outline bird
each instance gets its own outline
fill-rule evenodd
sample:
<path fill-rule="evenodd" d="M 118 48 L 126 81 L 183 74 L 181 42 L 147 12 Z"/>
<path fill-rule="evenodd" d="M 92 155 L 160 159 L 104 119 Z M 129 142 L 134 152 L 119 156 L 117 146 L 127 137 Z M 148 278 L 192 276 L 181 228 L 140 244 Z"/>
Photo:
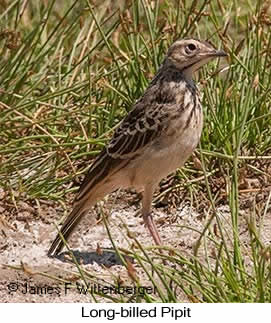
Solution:
<path fill-rule="evenodd" d="M 161 246 L 162 242 L 157 228 L 153 219 L 151 210 L 154 191 L 162 179 L 183 165 L 198 145 L 203 127 L 203 112 L 200 100 L 200 93 L 192 77 L 195 72 L 212 59 L 227 56 L 226 51 L 217 49 L 209 42 L 191 38 L 176 40 L 170 47 L 160 67 L 143 94 L 135 103 L 130 111 L 119 124 L 108 143 L 97 156 L 94 160 L 79 189 L 74 201 L 74 205 L 72 210 L 65 220 L 60 230 L 49 249 L 48 256 L 53 257 L 60 253 L 64 245 L 63 238 L 67 240 L 82 218 L 88 214 L 92 206 L 107 195 L 119 188 L 133 188 L 142 193 L 142 203 L 141 212 L 144 222 L 157 246 Z"/>

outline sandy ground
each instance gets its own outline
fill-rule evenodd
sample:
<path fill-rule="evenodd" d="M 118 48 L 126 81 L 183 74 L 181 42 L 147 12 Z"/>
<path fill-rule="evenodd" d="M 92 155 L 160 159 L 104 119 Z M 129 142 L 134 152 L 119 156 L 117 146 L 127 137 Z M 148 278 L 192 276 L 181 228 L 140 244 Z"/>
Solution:
<path fill-rule="evenodd" d="M 82 295 L 78 289 L 71 289 L 69 285 L 55 281 L 56 277 L 71 280 L 79 274 L 76 266 L 67 261 L 67 253 L 61 254 L 58 259 L 47 257 L 47 251 L 56 233 L 54 222 L 59 220 L 64 211 L 53 206 L 43 206 L 42 217 L 35 218 L 35 211 L 24 203 L 21 209 L 17 210 L 15 220 L 7 223 L 2 215 L 2 225 L 0 233 L 0 262 L 1 266 L 0 273 L 0 298 L 2 302 L 90 302 L 90 295 Z M 98 210 L 94 208 L 82 222 L 70 239 L 69 244 L 82 266 L 92 275 L 100 278 L 104 285 L 108 282 L 112 281 L 112 277 L 119 277 L 126 282 L 126 286 L 132 286 L 132 282 L 127 275 L 127 271 L 114 252 L 107 249 L 113 248 L 103 223 L 91 225 Z M 194 243 L 198 237 L 196 233 L 180 227 L 180 225 L 186 225 L 201 230 L 203 225 L 198 214 L 186 205 L 169 215 L 156 209 L 154 215 L 161 237 L 165 245 L 190 252 Z M 116 244 L 120 248 L 130 249 L 131 239 L 127 238 L 126 225 L 131 233 L 145 246 L 152 246 L 153 242 L 138 212 L 140 205 L 130 206 L 118 199 L 112 208 L 109 216 L 110 231 Z M 111 202 L 106 202 L 103 209 L 107 209 Z M 143 279 L 143 284 L 148 286 L 148 280 Z M 137 275 L 141 276 L 140 268 L 137 268 Z"/>
<path fill-rule="evenodd" d="M 42 216 L 37 217 L 37 212 L 24 203 L 19 210 L 13 211 L 18 215 L 11 221 L 6 222 L 4 215 L 0 219 L 0 273 L 0 296 L 1 302 L 87 302 L 91 301 L 91 297 L 81 292 L 79 280 L 77 287 L 72 289 L 70 282 L 77 281 L 78 271 L 75 265 L 67 261 L 67 254 L 61 254 L 58 259 L 47 257 L 47 251 L 56 233 L 54 221 L 58 221 L 63 214 L 63 210 L 52 205 L 43 205 Z M 98 211 L 94 208 L 82 222 L 69 241 L 69 245 L 90 277 L 95 277 L 92 287 L 100 283 L 104 286 L 117 279 L 124 281 L 126 286 L 132 286 L 132 282 L 127 273 L 126 267 L 122 266 L 114 251 L 100 251 L 106 249 L 112 249 L 111 243 L 103 223 L 91 225 Z M 154 217 L 164 244 L 186 254 L 191 254 L 195 243 L 199 237 L 199 233 L 190 229 L 195 229 L 201 232 L 205 224 L 203 218 L 187 204 L 181 206 L 169 215 L 158 209 L 154 210 Z M 131 232 L 146 248 L 154 244 L 139 214 L 139 203 L 134 206 L 129 206 L 124 202 L 125 198 L 125 192 L 121 199 L 117 199 L 112 207 L 108 201 L 103 208 L 107 210 L 111 207 L 109 219 L 110 231 L 115 242 L 118 247 L 127 249 L 131 248 L 131 239 L 127 238 L 126 224 Z M 263 234 L 263 242 L 270 243 L 271 238 L 271 215 L 269 214 L 264 223 Z M 230 227 L 230 214 L 225 206 L 220 209 L 221 219 L 225 226 Z M 149 283 L 147 277 L 135 267 L 143 285 L 148 287 Z M 247 240 L 248 233 L 246 229 L 242 232 L 242 239 Z M 187 301 L 187 299 L 180 299 L 180 301 Z M 5 214 L 2 208 L 1 214 Z M 66 283 L 60 279 L 66 279 Z M 243 220 L 245 226 L 245 215 Z"/>

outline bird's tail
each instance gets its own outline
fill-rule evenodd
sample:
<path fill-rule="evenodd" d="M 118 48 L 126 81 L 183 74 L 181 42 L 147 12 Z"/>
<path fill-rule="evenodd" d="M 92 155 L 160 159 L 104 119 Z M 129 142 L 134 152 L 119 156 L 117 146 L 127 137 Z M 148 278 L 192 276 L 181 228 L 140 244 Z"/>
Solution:
<path fill-rule="evenodd" d="M 61 251 L 64 246 L 64 243 L 61 236 L 67 241 L 68 238 L 74 229 L 80 221 L 84 215 L 88 212 L 81 203 L 79 203 L 79 205 L 74 207 L 74 208 L 70 214 L 66 219 L 61 228 L 60 231 L 61 235 L 59 233 L 57 235 L 50 248 L 48 252 L 48 256 L 52 256 L 56 255 Z"/>
<path fill-rule="evenodd" d="M 95 190 L 93 189 L 88 190 L 86 195 L 82 196 L 80 199 L 76 198 L 74 207 L 72 211 L 65 220 L 60 230 L 61 236 L 59 233 L 57 235 L 50 248 L 48 252 L 48 256 L 53 256 L 58 254 L 62 249 L 64 245 L 61 234 L 66 241 L 70 235 L 73 231 L 84 215 L 86 215 L 92 206 L 98 201 L 118 187 L 114 181 L 107 184 L 105 184 L 105 181 L 100 181 L 102 182 L 95 186 Z"/>
<path fill-rule="evenodd" d="M 130 160 L 124 160 L 114 159 L 107 155 L 106 150 L 98 156 L 84 180 L 81 186 L 78 194 L 75 200 L 75 204 L 74 208 L 63 224 L 60 230 L 61 235 L 67 240 L 71 233 L 82 218 L 96 202 L 122 185 L 124 180 L 118 173 Z M 64 246 L 64 243 L 59 233 L 51 245 L 51 246 L 48 252 L 48 256 L 52 256 L 58 254 Z"/>

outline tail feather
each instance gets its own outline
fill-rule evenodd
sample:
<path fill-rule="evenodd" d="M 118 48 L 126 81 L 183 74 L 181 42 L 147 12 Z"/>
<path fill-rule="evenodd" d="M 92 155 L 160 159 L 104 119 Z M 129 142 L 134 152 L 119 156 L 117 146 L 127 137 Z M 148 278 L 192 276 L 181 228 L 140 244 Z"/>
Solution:
<path fill-rule="evenodd" d="M 66 241 L 70 235 L 82 218 L 96 202 L 119 187 L 123 185 L 123 178 L 117 174 L 122 168 L 126 166 L 129 160 L 124 160 L 114 159 L 107 155 L 104 150 L 95 161 L 83 182 L 75 201 L 75 205 L 73 210 L 64 222 L 60 230 L 61 235 L 62 235 Z M 48 252 L 48 256 L 53 256 L 59 253 L 63 249 L 64 244 L 60 234 L 58 234 L 52 244 Z"/>
<path fill-rule="evenodd" d="M 66 241 L 74 229 L 80 221 L 84 215 L 89 211 L 85 210 L 81 205 L 77 205 L 79 206 L 75 207 L 68 217 L 66 219 L 61 228 L 60 232 Z M 52 256 L 56 255 L 61 251 L 64 246 L 64 243 L 59 233 L 57 235 L 50 248 L 48 252 L 48 256 Z"/>
<path fill-rule="evenodd" d="M 61 235 L 62 235 L 66 241 L 84 215 L 86 215 L 92 206 L 96 204 L 96 202 L 115 189 L 116 189 L 115 183 L 110 182 L 106 185 L 103 181 L 100 186 L 95 186 L 95 191 L 90 190 L 84 200 L 76 201 L 74 208 L 68 216 L 64 222 L 60 230 Z M 50 248 L 48 252 L 48 256 L 52 256 L 56 255 L 61 251 L 64 246 L 63 240 L 58 233 Z"/>

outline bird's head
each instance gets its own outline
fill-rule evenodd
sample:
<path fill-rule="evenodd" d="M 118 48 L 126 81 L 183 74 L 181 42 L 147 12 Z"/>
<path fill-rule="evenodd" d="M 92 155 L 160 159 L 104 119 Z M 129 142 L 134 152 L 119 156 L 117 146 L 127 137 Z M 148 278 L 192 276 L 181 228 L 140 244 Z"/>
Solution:
<path fill-rule="evenodd" d="M 227 56 L 227 54 L 222 50 L 218 50 L 209 43 L 204 41 L 200 41 L 195 39 L 182 39 L 184 40 L 179 40 L 173 43 L 169 49 L 167 55 L 165 62 L 167 64 L 172 65 L 179 70 L 180 70 L 189 78 L 191 78 L 193 73 L 213 58 Z"/>

